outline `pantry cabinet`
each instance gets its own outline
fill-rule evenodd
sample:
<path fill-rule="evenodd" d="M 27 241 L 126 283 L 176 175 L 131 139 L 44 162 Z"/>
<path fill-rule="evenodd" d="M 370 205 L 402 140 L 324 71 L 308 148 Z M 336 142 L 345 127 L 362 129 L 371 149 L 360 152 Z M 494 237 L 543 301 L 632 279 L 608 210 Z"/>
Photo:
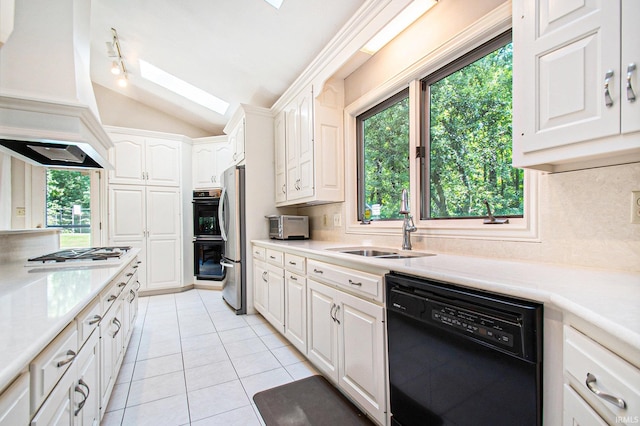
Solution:
<path fill-rule="evenodd" d="M 202 138 L 194 141 L 192 151 L 192 181 L 194 189 L 201 189 L 216 188 L 221 186 L 220 177 L 223 171 L 232 164 L 233 148 L 229 143 L 226 136 L 217 136 L 209 138 Z"/>
<path fill-rule="evenodd" d="M 562 171 L 602 165 L 623 163 L 640 159 L 640 101 L 634 100 L 638 95 L 640 56 L 640 27 L 637 22 L 640 11 L 640 3 L 634 0 L 591 0 L 583 2 L 570 2 L 519 0 L 513 3 L 514 86 L 513 99 L 513 162 L 514 166 L 551 171 Z"/>
<path fill-rule="evenodd" d="M 278 206 L 314 203 L 340 202 L 344 200 L 344 152 L 342 134 L 342 118 L 344 90 L 342 81 L 330 81 L 325 84 L 321 93 L 315 93 L 312 86 L 303 91 L 295 98 L 275 118 L 275 146 L 276 178 L 275 199 Z"/>
<path fill-rule="evenodd" d="M 179 189 L 174 187 L 149 187 L 130 185 L 109 185 L 109 242 L 114 245 L 129 245 L 141 249 L 140 256 L 142 261 L 139 272 L 142 289 L 147 290 L 176 287 L 181 286 L 181 261 L 182 257 L 181 246 L 181 225 L 182 215 Z"/>

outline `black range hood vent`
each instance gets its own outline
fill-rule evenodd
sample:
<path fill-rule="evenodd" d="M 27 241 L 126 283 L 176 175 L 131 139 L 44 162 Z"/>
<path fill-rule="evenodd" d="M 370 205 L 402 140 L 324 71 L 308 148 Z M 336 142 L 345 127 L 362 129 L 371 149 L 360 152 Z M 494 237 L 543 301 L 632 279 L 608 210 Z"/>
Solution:
<path fill-rule="evenodd" d="M 80 168 L 102 168 L 102 166 L 95 161 L 88 155 L 77 145 L 60 143 L 32 142 L 14 140 L 0 139 L 0 145 L 1 145 L 15 152 L 40 164 L 47 166 L 58 166 Z"/>

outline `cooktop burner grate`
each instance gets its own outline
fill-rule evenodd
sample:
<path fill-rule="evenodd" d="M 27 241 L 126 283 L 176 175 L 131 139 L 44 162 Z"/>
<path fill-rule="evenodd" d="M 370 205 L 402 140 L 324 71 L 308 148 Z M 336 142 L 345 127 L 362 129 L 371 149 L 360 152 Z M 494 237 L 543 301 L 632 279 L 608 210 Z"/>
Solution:
<path fill-rule="evenodd" d="M 68 249 L 28 259 L 29 262 L 40 262 L 44 263 L 51 262 L 60 262 L 84 260 L 90 260 L 94 261 L 105 260 L 115 258 L 119 258 L 133 247 L 129 246 L 120 246 L 118 247 L 106 247 L 80 248 Z"/>

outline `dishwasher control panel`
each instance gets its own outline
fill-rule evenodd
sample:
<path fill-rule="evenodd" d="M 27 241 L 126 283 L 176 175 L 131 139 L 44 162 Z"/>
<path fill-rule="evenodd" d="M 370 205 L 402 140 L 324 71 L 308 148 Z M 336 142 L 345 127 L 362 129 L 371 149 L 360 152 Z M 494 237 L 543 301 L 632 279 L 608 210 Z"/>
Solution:
<path fill-rule="evenodd" d="M 479 338 L 503 345 L 507 347 L 512 348 L 514 344 L 514 334 L 504 330 L 510 326 L 490 317 L 473 312 L 442 305 L 435 303 L 431 311 L 431 319 L 439 323 L 456 329 Z"/>

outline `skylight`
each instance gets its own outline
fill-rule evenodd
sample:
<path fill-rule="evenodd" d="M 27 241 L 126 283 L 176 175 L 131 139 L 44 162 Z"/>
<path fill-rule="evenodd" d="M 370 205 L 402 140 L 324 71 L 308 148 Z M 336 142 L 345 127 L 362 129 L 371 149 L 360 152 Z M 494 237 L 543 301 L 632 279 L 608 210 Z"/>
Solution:
<path fill-rule="evenodd" d="M 141 76 L 146 79 L 171 91 L 189 100 L 205 107 L 219 114 L 224 115 L 229 107 L 229 103 L 198 88 L 143 60 L 139 60 L 140 66 Z"/>
<path fill-rule="evenodd" d="M 277 9 L 279 9 L 281 6 L 283 2 L 283 0 L 264 0 L 269 4 Z"/>

